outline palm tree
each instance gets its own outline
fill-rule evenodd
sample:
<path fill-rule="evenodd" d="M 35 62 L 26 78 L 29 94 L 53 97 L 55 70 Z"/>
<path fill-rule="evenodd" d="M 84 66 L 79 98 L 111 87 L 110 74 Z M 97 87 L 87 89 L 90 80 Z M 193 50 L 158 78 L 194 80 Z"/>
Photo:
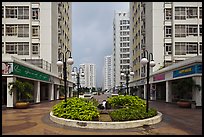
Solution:
<path fill-rule="evenodd" d="M 17 80 L 13 82 L 10 82 L 8 86 L 9 86 L 10 91 L 9 91 L 12 96 L 12 94 L 15 90 L 17 93 L 17 100 L 19 101 L 23 101 L 22 99 L 24 98 L 25 100 L 33 98 L 32 97 L 31 91 L 33 90 L 33 85 L 31 83 L 27 82 L 22 82 L 18 80 Z"/>

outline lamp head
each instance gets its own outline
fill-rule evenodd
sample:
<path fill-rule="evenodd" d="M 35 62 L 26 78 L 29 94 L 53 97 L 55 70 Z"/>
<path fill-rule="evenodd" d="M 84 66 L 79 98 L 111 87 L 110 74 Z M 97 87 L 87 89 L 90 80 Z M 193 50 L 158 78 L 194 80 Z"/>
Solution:
<path fill-rule="evenodd" d="M 72 76 L 75 76 L 76 74 L 73 70 L 71 73 Z"/>
<path fill-rule="evenodd" d="M 73 57 L 69 57 L 67 60 L 67 63 L 70 65 L 72 65 L 74 62 L 72 58 Z"/>
<path fill-rule="evenodd" d="M 151 62 L 150 60 L 150 67 L 154 67 L 156 64 L 153 59 Z"/>
<path fill-rule="evenodd" d="M 84 77 L 84 72 L 83 73 L 82 71 L 81 76 Z"/>
<path fill-rule="evenodd" d="M 146 65 L 148 62 L 147 58 L 142 58 L 141 60 L 141 64 L 144 65 Z"/>
<path fill-rule="evenodd" d="M 64 64 L 63 63 L 60 59 L 58 62 L 57 60 L 57 66 L 60 67 Z"/>
<path fill-rule="evenodd" d="M 132 70 L 130 73 L 131 76 L 134 76 L 134 72 Z"/>
<path fill-rule="evenodd" d="M 121 75 L 122 76 L 126 75 L 122 72 Z"/>

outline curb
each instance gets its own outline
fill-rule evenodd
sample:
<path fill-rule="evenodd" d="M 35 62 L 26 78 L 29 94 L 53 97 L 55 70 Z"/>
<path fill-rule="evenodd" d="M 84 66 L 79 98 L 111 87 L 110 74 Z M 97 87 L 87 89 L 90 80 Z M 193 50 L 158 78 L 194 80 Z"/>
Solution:
<path fill-rule="evenodd" d="M 66 126 L 81 128 L 94 129 L 122 129 L 131 128 L 140 127 L 146 125 L 151 125 L 159 123 L 162 119 L 162 113 L 158 112 L 157 112 L 158 114 L 156 116 L 149 118 L 141 120 L 124 121 L 122 122 L 108 122 L 90 121 L 86 121 L 74 120 L 61 118 L 54 116 L 52 110 L 50 113 L 50 120 L 58 124 Z"/>

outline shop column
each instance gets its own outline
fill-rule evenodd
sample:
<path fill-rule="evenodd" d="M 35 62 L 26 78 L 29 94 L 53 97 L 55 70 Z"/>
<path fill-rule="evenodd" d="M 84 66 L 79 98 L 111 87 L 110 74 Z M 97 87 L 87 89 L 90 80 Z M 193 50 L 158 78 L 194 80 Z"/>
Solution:
<path fill-rule="evenodd" d="M 59 87 L 61 86 L 57 85 L 56 98 L 57 99 L 59 99 L 59 89 L 60 91 Z"/>
<path fill-rule="evenodd" d="M 16 102 L 16 92 L 13 92 L 10 96 L 9 90 L 10 90 L 8 86 L 10 82 L 13 82 L 17 79 L 13 77 L 7 77 L 7 107 L 14 107 L 14 105 Z"/>
<path fill-rule="evenodd" d="M 49 94 L 49 100 L 54 100 L 54 84 L 50 83 L 52 84 L 49 84 L 49 92 L 48 90 Z"/>
<path fill-rule="evenodd" d="M 193 88 L 193 94 L 192 92 L 193 96 L 192 98 L 195 102 L 196 100 L 196 106 L 202 106 L 202 90 L 199 91 L 196 87 L 194 90 Z M 203 77 L 193 77 L 193 79 L 196 83 L 197 84 L 201 86 L 202 86 L 202 85 L 201 81 L 202 83 L 201 78 Z"/>
<path fill-rule="evenodd" d="M 166 102 L 172 102 L 172 91 L 171 88 L 172 90 L 172 85 L 170 81 L 166 81 Z"/>
<path fill-rule="evenodd" d="M 35 81 L 34 84 L 34 92 L 35 96 L 34 97 L 35 103 L 39 103 L 40 101 L 40 81 Z"/>

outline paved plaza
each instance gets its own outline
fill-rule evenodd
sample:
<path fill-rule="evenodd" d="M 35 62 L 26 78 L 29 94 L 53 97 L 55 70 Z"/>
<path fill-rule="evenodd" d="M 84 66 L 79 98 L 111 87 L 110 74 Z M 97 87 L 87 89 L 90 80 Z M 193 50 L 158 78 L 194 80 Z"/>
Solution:
<path fill-rule="evenodd" d="M 31 107 L 27 109 L 10 109 L 2 110 L 2 134 L 5 135 L 202 135 L 202 109 L 179 108 L 176 104 L 171 104 L 160 101 L 150 101 L 150 107 L 154 107 L 163 114 L 163 118 L 161 122 L 157 124 L 145 127 L 134 128 L 130 129 L 116 130 L 89 129 L 85 129 L 70 127 L 66 127 L 52 122 L 49 118 L 49 112 L 51 111 L 51 107 L 55 104 L 61 100 L 56 100 L 58 101 L 44 102 L 37 104 L 31 105 Z M 106 95 L 95 96 L 95 98 L 103 100 Z"/>

